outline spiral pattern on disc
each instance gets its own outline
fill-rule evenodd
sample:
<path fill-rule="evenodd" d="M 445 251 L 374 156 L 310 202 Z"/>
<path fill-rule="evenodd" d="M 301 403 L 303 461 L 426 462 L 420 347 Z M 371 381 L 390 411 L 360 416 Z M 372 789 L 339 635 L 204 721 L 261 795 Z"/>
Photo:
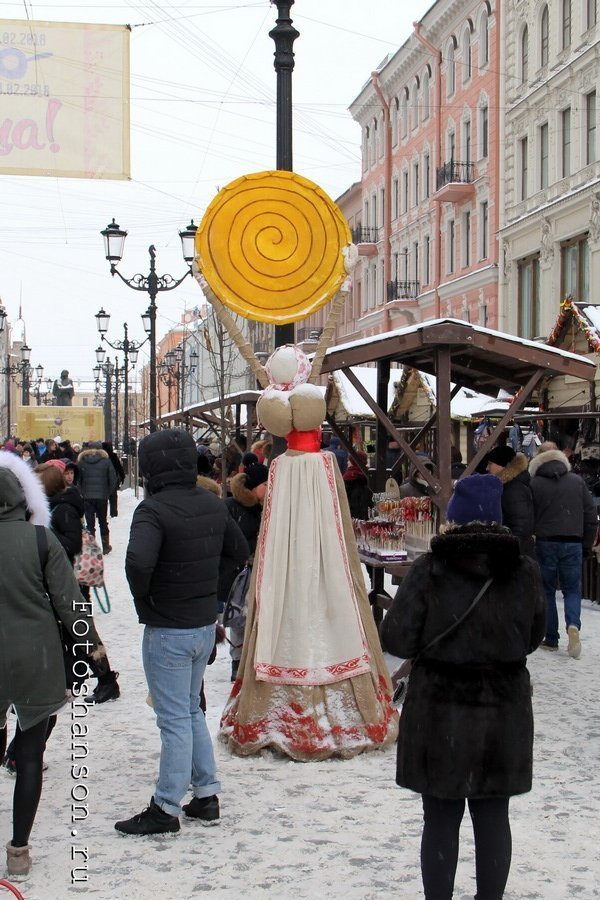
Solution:
<path fill-rule="evenodd" d="M 294 173 L 277 170 L 243 176 L 223 188 L 208 207 L 196 235 L 197 262 L 204 276 L 219 299 L 233 311 L 251 319 L 278 324 L 297 321 L 318 310 L 336 293 L 346 276 L 341 249 L 352 241 L 348 226 L 338 207 L 316 184 Z"/>

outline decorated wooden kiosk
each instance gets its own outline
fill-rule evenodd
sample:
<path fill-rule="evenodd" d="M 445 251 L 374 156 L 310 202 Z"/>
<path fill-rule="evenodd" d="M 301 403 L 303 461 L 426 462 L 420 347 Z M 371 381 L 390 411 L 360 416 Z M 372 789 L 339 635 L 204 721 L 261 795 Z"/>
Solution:
<path fill-rule="evenodd" d="M 391 704 L 391 684 L 370 610 L 343 482 L 333 454 L 321 452 L 321 425 L 325 416 L 324 391 L 316 384 L 326 350 L 347 295 L 346 278 L 356 256 L 346 222 L 338 208 L 317 185 L 291 172 L 277 171 L 244 176 L 220 191 L 207 210 L 196 236 L 196 277 L 219 318 L 264 390 L 257 403 L 257 416 L 271 434 L 287 438 L 288 450 L 271 461 L 261 524 L 247 597 L 248 615 L 238 675 L 222 717 L 221 736 L 233 752 L 245 756 L 270 747 L 301 761 L 346 756 L 386 746 L 396 739 L 397 716 Z M 231 311 L 257 321 L 284 324 L 304 318 L 331 301 L 329 316 L 312 361 L 294 344 L 277 348 L 263 367 L 234 321 Z"/>
<path fill-rule="evenodd" d="M 494 395 L 502 387 L 513 397 L 505 412 L 495 423 L 488 438 L 467 464 L 464 475 L 474 472 L 479 462 L 493 446 L 509 421 L 514 418 L 525 405 L 529 405 L 548 377 L 563 375 L 579 379 L 584 382 L 593 382 L 596 371 L 595 362 L 576 354 L 453 319 L 436 319 L 388 333 L 330 348 L 324 358 L 322 373 L 342 370 L 373 411 L 378 421 L 374 490 L 382 493 L 389 473 L 386 463 L 386 450 L 390 436 L 402 451 L 391 473 L 399 470 L 404 459 L 409 460 L 429 486 L 431 498 L 437 509 L 437 520 L 442 523 L 452 490 L 451 459 L 452 418 L 450 401 L 463 388 Z M 392 361 L 437 377 L 435 407 L 428 421 L 410 440 L 392 422 L 387 412 L 387 395 Z M 389 605 L 389 599 L 383 588 L 384 571 L 402 576 L 410 562 L 395 564 L 388 562 L 373 568 L 371 602 L 374 608 Z M 352 372 L 352 367 L 375 362 L 377 369 L 377 393 L 372 397 Z M 427 434 L 434 428 L 435 469 L 429 470 L 417 452 Z M 328 422 L 344 444 L 346 437 L 330 415 Z"/>

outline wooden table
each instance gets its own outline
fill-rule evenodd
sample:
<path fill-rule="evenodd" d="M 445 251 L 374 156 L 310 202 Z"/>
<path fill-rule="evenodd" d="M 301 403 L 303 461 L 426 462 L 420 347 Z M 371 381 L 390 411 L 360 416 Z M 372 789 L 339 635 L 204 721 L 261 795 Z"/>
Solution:
<path fill-rule="evenodd" d="M 404 561 L 395 562 L 376 559 L 371 556 L 364 554 L 359 550 L 360 561 L 368 567 L 369 574 L 371 581 L 371 589 L 368 595 L 369 602 L 372 607 L 375 621 L 378 628 L 383 618 L 383 611 L 389 609 L 393 599 L 384 587 L 384 578 L 385 572 L 400 579 L 407 574 L 414 560 L 410 558 Z"/>

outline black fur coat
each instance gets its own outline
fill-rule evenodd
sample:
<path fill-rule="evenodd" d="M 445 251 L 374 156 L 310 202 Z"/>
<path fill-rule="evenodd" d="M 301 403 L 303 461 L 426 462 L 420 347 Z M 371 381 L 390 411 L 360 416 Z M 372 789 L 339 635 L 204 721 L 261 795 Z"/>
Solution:
<path fill-rule="evenodd" d="M 432 541 L 431 551 L 418 559 L 402 583 L 381 628 L 383 647 L 401 658 L 412 658 L 465 611 L 489 576 L 495 580 L 472 612 L 456 630 L 420 658 L 414 665 L 401 717 L 397 761 L 397 783 L 416 792 L 446 799 L 504 797 L 526 792 L 532 787 L 533 719 L 529 676 L 525 661 L 545 635 L 545 601 L 537 564 L 520 554 L 518 540 L 502 526 L 472 523 L 453 527 Z"/>

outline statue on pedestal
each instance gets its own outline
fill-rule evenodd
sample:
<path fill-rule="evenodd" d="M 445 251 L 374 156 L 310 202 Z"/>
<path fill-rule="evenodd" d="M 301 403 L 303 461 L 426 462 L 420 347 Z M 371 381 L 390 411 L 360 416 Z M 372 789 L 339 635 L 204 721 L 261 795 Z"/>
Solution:
<path fill-rule="evenodd" d="M 52 391 L 53 397 L 53 406 L 72 406 L 72 402 L 74 394 L 74 386 L 72 380 L 70 379 L 68 369 L 61 372 L 60 380 L 55 380 Z"/>

